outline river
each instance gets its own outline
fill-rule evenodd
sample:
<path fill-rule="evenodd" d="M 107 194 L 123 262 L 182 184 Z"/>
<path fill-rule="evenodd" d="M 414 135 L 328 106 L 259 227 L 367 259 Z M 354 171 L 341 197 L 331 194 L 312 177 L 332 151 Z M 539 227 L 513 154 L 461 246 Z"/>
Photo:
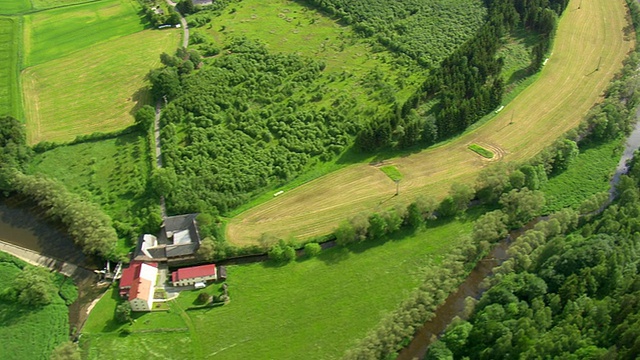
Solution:
<path fill-rule="evenodd" d="M 409 345 L 402 350 L 396 360 L 405 360 L 424 359 L 430 344 L 436 340 L 446 329 L 449 323 L 457 316 L 461 316 L 465 311 L 465 301 L 467 297 L 479 299 L 483 291 L 481 285 L 485 278 L 492 275 L 493 269 L 508 258 L 507 249 L 513 240 L 537 223 L 539 218 L 520 229 L 511 232 L 509 238 L 501 242 L 484 258 L 480 261 L 454 293 L 452 293 L 436 311 L 432 320 L 426 323 L 415 335 Z M 623 153 L 610 182 L 609 199 L 597 212 L 601 212 L 615 199 L 615 187 L 620 180 L 621 176 L 627 172 L 627 162 L 632 158 L 635 151 L 640 148 L 640 121 L 637 121 L 634 129 L 627 139 Z M 636 118 L 640 120 L 640 106 L 636 113 Z"/>
<path fill-rule="evenodd" d="M 79 294 L 78 300 L 69 306 L 69 322 L 71 331 L 82 326 L 87 316 L 87 309 L 92 301 L 100 295 L 105 289 L 97 286 L 97 275 L 88 269 L 97 269 L 102 265 L 98 260 L 84 255 L 81 250 L 74 245 L 72 239 L 62 231 L 41 218 L 37 209 L 29 204 L 13 199 L 6 199 L 0 198 L 0 240 L 32 250 L 46 256 L 81 266 L 73 275 L 73 279 L 78 288 Z"/>

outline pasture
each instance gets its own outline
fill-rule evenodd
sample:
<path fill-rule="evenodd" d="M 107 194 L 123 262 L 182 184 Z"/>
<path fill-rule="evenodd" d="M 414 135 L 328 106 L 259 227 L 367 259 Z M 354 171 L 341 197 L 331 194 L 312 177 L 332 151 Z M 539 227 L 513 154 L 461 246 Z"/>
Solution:
<path fill-rule="evenodd" d="M 73 54 L 24 70 L 22 81 L 27 123 L 27 135 L 30 145 L 43 141 L 69 141 L 80 135 L 119 130 L 133 124 L 133 114 L 138 107 L 150 103 L 150 96 L 147 90 L 146 76 L 148 71 L 160 65 L 159 55 L 163 52 L 172 53 L 177 47 L 181 34 L 178 29 L 152 30 L 143 31 L 93 46 L 84 50 L 80 56 Z"/>
<path fill-rule="evenodd" d="M 598 101 L 609 82 L 621 67 L 623 60 L 635 44 L 633 37 L 624 36 L 629 26 L 626 5 L 621 1 L 597 0 L 586 2 L 578 10 L 578 1 L 573 0 L 560 20 L 550 59 L 534 83 L 523 91 L 496 116 L 479 127 L 452 140 L 416 154 L 388 160 L 389 164 L 395 166 L 404 176 L 400 186 L 400 195 L 394 197 L 395 185 L 384 173 L 367 164 L 355 164 L 307 183 L 240 214 L 229 221 L 227 228 L 227 240 L 238 245 L 253 243 L 263 233 L 268 232 L 281 237 L 294 236 L 305 238 L 328 233 L 341 221 L 361 212 L 370 212 L 399 203 L 407 203 L 420 194 L 440 199 L 446 194 L 452 182 L 472 182 L 480 170 L 489 163 L 467 149 L 469 143 L 480 144 L 495 154 L 497 159 L 516 161 L 530 158 L 565 132 L 578 124 L 594 103 Z"/>
<path fill-rule="evenodd" d="M 19 74 L 18 66 L 19 40 L 21 38 L 20 31 L 20 23 L 18 19 L 14 18 L 10 18 L 0 17 L 0 116 L 7 115 L 11 115 L 15 117 L 20 117 L 21 113 L 21 109 L 18 74 Z"/>
<path fill-rule="evenodd" d="M 115 301 L 105 296 L 88 319 L 82 338 L 88 338 L 89 359 L 131 359 L 135 349 L 136 358 L 164 353 L 167 343 L 174 344 L 164 356 L 171 359 L 179 348 L 187 351 L 183 358 L 206 359 L 293 359 L 303 354 L 310 359 L 336 359 L 380 321 L 384 314 L 393 310 L 429 275 L 423 270 L 426 264 L 438 261 L 439 257 L 459 245 L 460 239 L 470 233 L 473 220 L 479 216 L 479 211 L 475 211 L 462 221 L 452 221 L 412 234 L 404 231 L 384 242 L 376 241 L 361 243 L 347 249 L 338 247 L 323 251 L 318 257 L 306 260 L 302 259 L 283 266 L 260 263 L 227 267 L 230 303 L 221 307 L 201 310 L 185 310 L 193 305 L 199 292 L 184 292 L 171 307 L 171 313 L 153 313 L 141 315 L 131 327 L 133 333 L 125 338 L 119 334 L 119 327 L 110 322 L 116 305 Z M 210 286 L 203 291 L 218 293 L 218 285 Z M 140 332 L 156 330 L 153 334 Z M 162 328 L 171 330 L 162 333 Z"/>
<path fill-rule="evenodd" d="M 101 0 L 31 0 L 34 9 L 50 9 L 48 8 L 67 6 L 75 4 L 91 2 L 99 1 Z"/>
<path fill-rule="evenodd" d="M 64 57 L 76 52 L 119 37 L 135 33 L 143 30 L 145 26 L 138 14 L 141 8 L 135 0 L 107 0 L 37 12 L 24 16 L 24 66 L 28 67 L 44 63 L 48 61 Z M 84 53 L 81 57 L 88 63 L 94 62 L 88 57 L 84 58 Z"/>

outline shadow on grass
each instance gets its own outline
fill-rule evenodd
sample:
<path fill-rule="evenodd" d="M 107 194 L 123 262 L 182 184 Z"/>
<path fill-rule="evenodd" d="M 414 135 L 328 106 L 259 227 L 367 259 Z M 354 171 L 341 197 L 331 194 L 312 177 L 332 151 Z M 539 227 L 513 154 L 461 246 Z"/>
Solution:
<path fill-rule="evenodd" d="M 102 332 L 114 332 L 120 328 L 123 324 L 119 323 L 115 318 L 117 306 L 114 310 L 113 316 L 106 322 L 104 328 L 103 326 Z M 119 295 L 118 291 L 112 290 L 111 291 L 111 299 L 117 301 L 118 305 L 123 301 L 121 297 Z M 137 313 L 132 313 L 132 318 L 136 318 Z"/>

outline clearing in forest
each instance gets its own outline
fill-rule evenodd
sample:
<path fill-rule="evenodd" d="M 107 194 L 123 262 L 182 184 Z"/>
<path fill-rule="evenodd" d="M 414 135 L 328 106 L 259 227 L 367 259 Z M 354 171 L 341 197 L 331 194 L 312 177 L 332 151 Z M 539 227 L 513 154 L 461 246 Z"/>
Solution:
<path fill-rule="evenodd" d="M 19 87 L 18 82 L 18 54 L 20 34 L 19 33 L 19 22 L 14 18 L 8 18 L 0 17 L 0 116 L 7 115 L 11 115 L 15 117 L 19 117 L 21 112 Z"/>
<path fill-rule="evenodd" d="M 174 29 L 160 30 L 147 30 L 96 45 L 81 52 L 26 69 L 23 73 L 22 83 L 25 102 L 28 143 L 33 144 L 43 141 L 69 141 L 80 135 L 118 130 L 133 124 L 133 115 L 137 107 L 149 103 L 150 99 L 145 80 L 148 71 L 160 65 L 159 54 L 163 52 L 173 52 L 177 46 L 181 35 L 180 30 Z"/>
<path fill-rule="evenodd" d="M 612 78 L 621 67 L 623 60 L 635 44 L 634 37 L 625 36 L 628 22 L 626 5 L 621 1 L 596 0 L 583 3 L 579 10 L 576 0 L 570 3 L 559 23 L 551 58 L 541 72 L 537 81 L 526 89 L 493 119 L 482 126 L 442 145 L 405 157 L 389 160 L 404 176 L 400 186 L 400 195 L 395 197 L 395 184 L 383 173 L 376 168 L 366 164 L 353 165 L 317 179 L 251 209 L 231 219 L 227 227 L 227 240 L 238 245 L 255 243 L 260 235 L 267 232 L 285 238 L 290 235 L 306 238 L 328 233 L 340 222 L 360 212 L 369 212 L 398 203 L 407 203 L 420 194 L 440 198 L 446 194 L 452 182 L 471 182 L 487 163 L 466 148 L 469 143 L 482 143 L 504 152 L 503 158 L 508 161 L 524 160 L 533 156 L 568 130 L 574 128 L 602 94 Z"/>

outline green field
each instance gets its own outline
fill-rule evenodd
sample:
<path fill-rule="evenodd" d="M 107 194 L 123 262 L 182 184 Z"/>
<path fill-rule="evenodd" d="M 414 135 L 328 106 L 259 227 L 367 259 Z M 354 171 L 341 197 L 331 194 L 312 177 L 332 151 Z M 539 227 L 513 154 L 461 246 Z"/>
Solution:
<path fill-rule="evenodd" d="M 59 344 L 67 340 L 69 328 L 68 319 L 68 308 L 60 297 L 56 296 L 54 302 L 39 309 L 32 309 L 10 302 L 0 300 L 0 354 L 7 359 L 47 359 L 51 351 Z M 0 292 L 4 291 L 21 270 L 15 263 L 25 266 L 24 262 L 4 253 L 0 253 Z"/>
<path fill-rule="evenodd" d="M 119 130 L 133 124 L 133 114 L 138 107 L 151 102 L 147 89 L 146 75 L 148 71 L 160 65 L 159 55 L 163 52 L 173 52 L 177 46 L 181 34 L 178 29 L 164 31 L 147 30 L 96 45 L 84 50 L 80 56 L 74 54 L 27 69 L 23 73 L 22 81 L 27 123 L 27 131 L 28 143 L 33 144 L 44 140 L 51 141 L 69 141 L 80 135 Z"/>
<path fill-rule="evenodd" d="M 13 18 L 8 18 L 0 17 L 0 116 L 5 115 L 11 115 L 18 118 L 21 114 L 20 95 L 18 81 L 18 57 L 20 33 L 19 19 Z"/>
<path fill-rule="evenodd" d="M 25 16 L 24 55 L 24 66 L 29 67 L 66 56 L 94 45 L 143 30 L 145 26 L 138 14 L 140 7 L 135 0 L 108 0 L 38 12 Z M 83 54 L 81 56 L 87 64 L 92 65 L 93 60 Z"/>
<path fill-rule="evenodd" d="M 0 0 L 0 14 L 8 15 L 15 14 L 27 11 L 31 9 L 31 0 Z"/>
<path fill-rule="evenodd" d="M 576 127 L 590 109 L 601 97 L 609 82 L 619 70 L 625 57 L 635 45 L 634 39 L 624 35 L 629 25 L 626 5 L 620 1 L 597 0 L 584 3 L 579 11 L 571 10 L 577 8 L 577 1 L 572 1 L 559 23 L 551 57 L 534 83 L 521 92 L 503 111 L 481 126 L 442 145 L 411 155 L 387 160 L 403 174 L 400 195 L 385 204 L 391 206 L 397 203 L 407 204 L 420 194 L 440 199 L 448 192 L 452 182 L 472 183 L 480 170 L 488 163 L 467 149 L 468 144 L 475 143 L 493 152 L 496 160 L 517 161 L 529 159 L 568 130 Z M 307 238 L 328 233 L 342 221 L 360 212 L 373 210 L 395 193 L 395 188 L 390 186 L 387 176 L 368 164 L 354 164 L 286 192 L 231 219 L 227 227 L 227 240 L 237 244 L 253 244 L 261 234 L 268 232 L 281 237 L 293 236 Z"/>
<path fill-rule="evenodd" d="M 422 269 L 425 265 L 454 248 L 465 235 L 470 233 L 473 219 L 479 214 L 472 214 L 463 222 L 457 221 L 446 223 L 415 234 L 401 233 L 385 243 L 373 242 L 362 243 L 350 249 L 336 248 L 324 251 L 315 259 L 297 261 L 280 267 L 262 263 L 227 267 L 231 302 L 223 307 L 206 310 L 182 311 L 194 304 L 198 292 L 184 292 L 171 307 L 171 313 L 154 313 L 142 315 L 131 328 L 134 333 L 123 339 L 118 332 L 118 327 L 110 322 L 117 301 L 107 296 L 99 302 L 84 328 L 84 333 L 90 340 L 90 359 L 131 359 L 143 356 L 161 356 L 165 358 L 224 359 L 289 359 L 301 356 L 311 359 L 337 359 L 378 323 L 384 314 L 394 310 L 402 300 L 428 276 Z M 189 334 L 182 331 L 148 334 L 136 332 L 159 328 L 180 329 L 188 328 Z M 152 345 L 156 339 L 176 345 L 164 352 L 165 344 Z M 216 287 L 209 286 L 208 291 L 217 291 Z M 183 349 L 188 353 L 177 352 Z"/>
<path fill-rule="evenodd" d="M 569 168 L 560 174 L 551 178 L 541 189 L 545 193 L 546 201 L 545 213 L 547 213 L 570 207 L 576 209 L 589 196 L 608 190 L 610 179 L 619 161 L 622 149 L 621 144 L 625 144 L 623 139 L 617 139 L 606 143 L 594 145 L 581 150 L 581 152 Z"/>

